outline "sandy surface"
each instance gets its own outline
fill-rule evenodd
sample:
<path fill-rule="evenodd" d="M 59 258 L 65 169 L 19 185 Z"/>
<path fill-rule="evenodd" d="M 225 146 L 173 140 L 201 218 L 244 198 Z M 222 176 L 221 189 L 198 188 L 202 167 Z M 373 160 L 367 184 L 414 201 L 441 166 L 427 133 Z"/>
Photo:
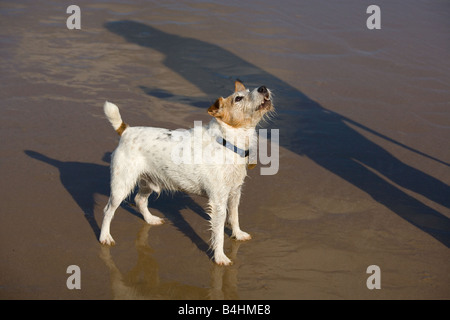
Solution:
<path fill-rule="evenodd" d="M 450 84 L 449 5 L 441 1 L 409 1 L 407 6 L 377 0 L 382 12 L 382 30 L 367 30 L 367 1 L 264 2 L 244 1 L 191 2 L 113 1 L 76 1 L 82 11 L 81 31 L 66 29 L 66 6 L 52 1 L 0 1 L 0 41 L 0 156 L 0 299 L 422 299 L 450 299 Z M 130 124 L 182 128 L 192 127 L 194 120 L 209 121 L 206 109 L 218 96 L 228 96 L 237 77 L 252 88 L 264 84 L 275 91 L 278 116 L 265 127 L 280 129 L 280 167 L 277 175 L 261 176 L 258 168 L 249 172 L 240 207 L 242 228 L 253 236 L 252 241 L 240 243 L 226 237 L 225 248 L 234 263 L 231 267 L 218 267 L 210 260 L 205 199 L 181 194 L 150 200 L 150 211 L 166 220 L 165 225 L 149 227 L 133 208 L 125 204 L 117 211 L 111 230 L 117 245 L 110 250 L 97 242 L 103 212 L 109 193 L 109 157 L 119 140 L 102 113 L 102 103 L 107 99 L 119 105 L 124 119 Z M 368 265 L 378 265 L 381 270 L 381 290 L 369 290 L 366 285 Z M 81 270 L 81 290 L 68 290 L 66 267 L 77 264 Z"/>

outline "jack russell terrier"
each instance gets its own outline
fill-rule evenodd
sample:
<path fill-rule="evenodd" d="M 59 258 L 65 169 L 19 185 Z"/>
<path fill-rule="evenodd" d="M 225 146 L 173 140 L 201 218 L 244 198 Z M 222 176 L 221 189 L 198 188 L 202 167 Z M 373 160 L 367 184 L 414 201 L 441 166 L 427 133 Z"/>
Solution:
<path fill-rule="evenodd" d="M 150 127 L 131 127 L 123 122 L 117 106 L 109 102 L 105 102 L 104 111 L 112 126 L 121 137 L 119 144 L 112 155 L 111 166 L 111 192 L 109 200 L 105 208 L 99 241 L 106 245 L 114 245 L 114 241 L 110 233 L 110 224 L 116 210 L 124 199 L 131 193 L 137 184 L 139 189 L 134 202 L 147 223 L 155 225 L 163 223 L 162 219 L 151 214 L 148 209 L 148 197 L 153 191 L 159 194 L 162 190 L 186 192 L 208 197 L 211 228 L 211 246 L 214 252 L 214 261 L 220 265 L 228 265 L 232 262 L 225 254 L 223 248 L 225 223 L 227 215 L 232 231 L 232 237 L 238 240 L 250 240 L 251 236 L 240 229 L 238 218 L 238 209 L 242 188 L 247 172 L 247 168 L 255 165 L 249 162 L 249 148 L 257 139 L 256 126 L 265 116 L 274 110 L 271 91 L 262 85 L 250 92 L 240 81 L 235 81 L 235 92 L 226 98 L 220 97 L 207 111 L 213 118 L 208 124 L 201 127 L 201 135 L 196 135 L 193 128 L 187 131 L 194 139 L 180 142 L 180 131 Z M 189 151 L 191 155 L 198 151 L 193 149 L 202 147 L 204 161 L 174 161 L 174 157 L 181 151 Z M 229 161 L 223 161 L 224 154 Z"/>

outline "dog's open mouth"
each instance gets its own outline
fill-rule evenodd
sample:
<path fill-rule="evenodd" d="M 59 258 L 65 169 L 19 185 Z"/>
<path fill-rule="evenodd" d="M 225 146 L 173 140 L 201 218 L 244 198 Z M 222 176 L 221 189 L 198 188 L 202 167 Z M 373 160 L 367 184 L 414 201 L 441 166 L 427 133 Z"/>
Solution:
<path fill-rule="evenodd" d="M 263 101 L 261 103 L 257 108 L 256 110 L 258 111 L 261 110 L 266 109 L 270 109 L 272 105 L 272 102 L 270 98 L 268 97 L 264 97 Z"/>

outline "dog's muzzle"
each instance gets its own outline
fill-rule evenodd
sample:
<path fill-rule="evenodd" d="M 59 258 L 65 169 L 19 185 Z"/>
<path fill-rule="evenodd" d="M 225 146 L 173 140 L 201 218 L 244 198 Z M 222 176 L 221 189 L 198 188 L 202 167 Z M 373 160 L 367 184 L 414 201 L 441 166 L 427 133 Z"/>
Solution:
<path fill-rule="evenodd" d="M 257 92 L 263 95 L 263 100 L 259 106 L 257 108 L 258 111 L 264 109 L 269 109 L 272 107 L 272 103 L 269 90 L 264 86 L 262 86 L 257 89 Z"/>

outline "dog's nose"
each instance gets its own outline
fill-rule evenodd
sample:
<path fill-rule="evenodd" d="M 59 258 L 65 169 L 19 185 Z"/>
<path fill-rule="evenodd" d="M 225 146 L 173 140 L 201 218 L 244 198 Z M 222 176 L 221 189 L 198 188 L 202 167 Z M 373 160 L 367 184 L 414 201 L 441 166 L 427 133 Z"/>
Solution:
<path fill-rule="evenodd" d="M 267 93 L 267 88 L 264 86 L 259 87 L 257 90 L 259 93 L 263 93 L 263 94 Z"/>

